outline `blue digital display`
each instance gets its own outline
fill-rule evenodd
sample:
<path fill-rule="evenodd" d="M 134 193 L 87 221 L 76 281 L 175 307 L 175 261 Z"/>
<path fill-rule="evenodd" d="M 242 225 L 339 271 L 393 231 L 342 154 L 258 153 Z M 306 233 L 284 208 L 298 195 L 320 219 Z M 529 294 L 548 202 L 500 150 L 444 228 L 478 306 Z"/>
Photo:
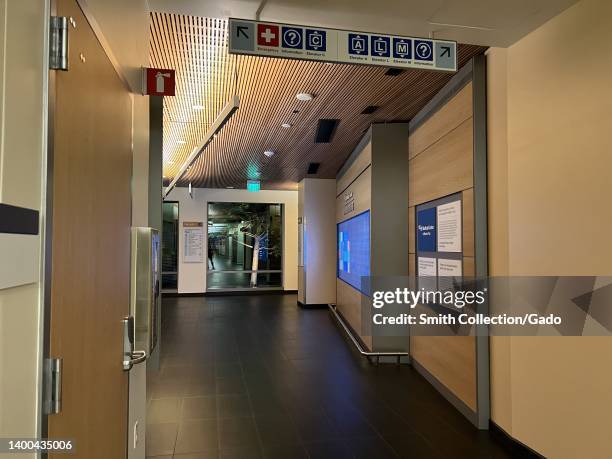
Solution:
<path fill-rule="evenodd" d="M 361 284 L 361 277 L 370 275 L 370 212 L 367 211 L 338 224 L 338 264 L 337 277 L 352 286 L 358 290 L 362 291 Z"/>

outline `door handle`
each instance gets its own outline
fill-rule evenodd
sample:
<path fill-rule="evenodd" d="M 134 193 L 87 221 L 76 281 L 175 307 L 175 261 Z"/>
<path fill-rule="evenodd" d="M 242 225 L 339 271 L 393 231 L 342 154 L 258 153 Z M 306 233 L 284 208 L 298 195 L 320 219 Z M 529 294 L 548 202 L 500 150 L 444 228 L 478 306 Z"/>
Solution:
<path fill-rule="evenodd" d="M 123 358 L 122 362 L 123 370 L 128 371 L 133 367 L 133 365 L 141 363 L 145 361 L 147 357 L 146 351 L 134 351 L 134 344 L 135 324 L 133 315 L 122 320 L 124 333 L 123 354 Z"/>

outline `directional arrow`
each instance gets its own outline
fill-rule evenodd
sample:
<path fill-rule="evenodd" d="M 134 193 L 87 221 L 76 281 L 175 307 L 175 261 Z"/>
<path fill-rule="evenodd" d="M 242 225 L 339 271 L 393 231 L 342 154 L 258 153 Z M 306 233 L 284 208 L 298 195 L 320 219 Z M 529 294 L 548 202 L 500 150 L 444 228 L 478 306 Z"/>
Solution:
<path fill-rule="evenodd" d="M 441 57 L 445 57 L 446 56 L 450 57 L 451 55 L 451 47 L 447 46 L 442 46 L 441 49 L 443 50 L 441 54 Z"/>
<path fill-rule="evenodd" d="M 240 37 L 241 34 L 246 38 L 248 39 L 249 37 L 247 33 L 246 34 L 246 30 L 248 30 L 248 27 L 244 26 L 237 26 L 237 37 Z"/>

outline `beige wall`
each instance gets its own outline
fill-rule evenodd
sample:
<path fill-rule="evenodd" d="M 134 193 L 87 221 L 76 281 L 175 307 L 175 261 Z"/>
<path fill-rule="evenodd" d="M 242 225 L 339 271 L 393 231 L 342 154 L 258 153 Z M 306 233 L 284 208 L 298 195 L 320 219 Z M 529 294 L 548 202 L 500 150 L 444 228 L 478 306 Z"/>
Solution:
<path fill-rule="evenodd" d="M 510 47 L 507 51 L 494 49 L 489 52 L 488 67 L 489 76 L 490 232 L 491 274 L 500 275 L 612 275 L 612 241 L 609 236 L 612 225 L 612 182 L 609 175 L 612 170 L 612 101 L 610 97 L 612 66 L 609 34 L 612 27 L 612 2 L 605 0 L 583 0 Z M 612 364 L 612 340 L 605 338 L 497 338 L 492 341 L 492 418 L 515 438 L 548 457 L 611 457 L 609 430 L 612 423 Z"/>
<path fill-rule="evenodd" d="M 46 72 L 45 65 L 46 18 L 48 13 L 43 3 L 37 0 L 0 0 L 0 202 L 40 210 L 43 190 L 42 168 L 45 149 L 44 122 Z M 39 400 L 40 326 L 41 322 L 40 291 L 40 236 L 12 236 L 0 234 L 0 240 L 8 237 L 28 239 L 35 248 L 24 262 L 34 266 L 34 275 L 26 284 L 0 290 L 0 437 L 36 437 L 39 433 Z M 16 266 L 13 256 L 0 253 L 0 263 Z M 33 453 L 22 457 L 34 457 Z"/>

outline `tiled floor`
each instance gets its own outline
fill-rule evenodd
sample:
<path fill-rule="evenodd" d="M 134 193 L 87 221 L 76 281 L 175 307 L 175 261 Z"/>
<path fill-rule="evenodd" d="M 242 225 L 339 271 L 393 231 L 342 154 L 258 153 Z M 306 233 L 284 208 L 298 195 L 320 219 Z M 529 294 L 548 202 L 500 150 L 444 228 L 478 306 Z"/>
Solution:
<path fill-rule="evenodd" d="M 244 458 L 259 457 L 282 458 L 376 458 L 395 457 L 418 458 L 503 458 L 511 456 L 488 433 L 477 431 L 422 378 L 408 366 L 385 365 L 373 366 L 354 352 L 326 310 L 303 310 L 297 307 L 295 295 L 164 298 L 162 320 L 162 367 L 159 373 L 149 377 L 148 398 L 147 456 L 162 459 Z"/>

